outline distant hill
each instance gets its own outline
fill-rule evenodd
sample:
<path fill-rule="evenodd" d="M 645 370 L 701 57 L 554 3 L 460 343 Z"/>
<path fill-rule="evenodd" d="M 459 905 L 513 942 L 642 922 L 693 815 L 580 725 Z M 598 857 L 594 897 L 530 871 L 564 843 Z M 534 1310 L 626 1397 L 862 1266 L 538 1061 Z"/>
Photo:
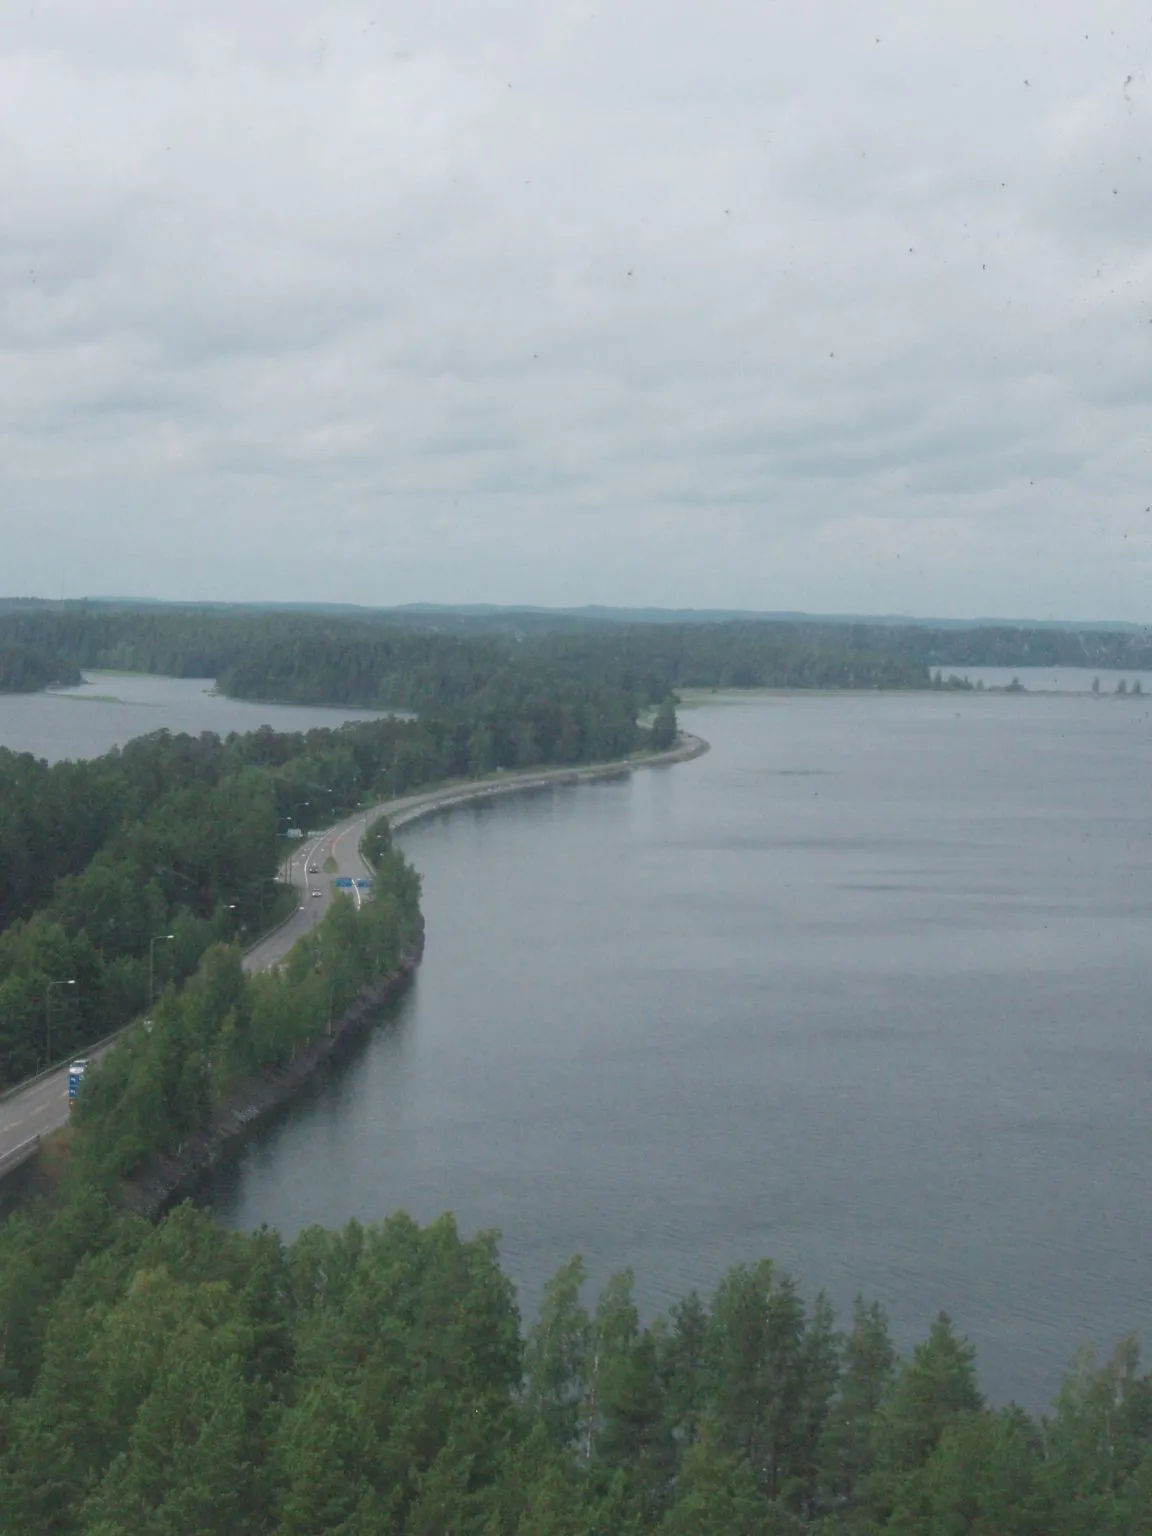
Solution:
<path fill-rule="evenodd" d="M 518 607 L 495 605 L 443 605 L 415 603 L 377 611 L 392 614 L 409 614 L 426 616 L 511 617 L 522 615 L 584 619 L 598 622 L 628 624 L 679 624 L 745 622 L 864 625 L 898 628 L 911 626 L 938 630 L 995 628 L 1050 629 L 1070 631 L 1139 632 L 1146 626 L 1128 621 L 1081 621 L 1069 619 L 1046 619 L 981 617 L 966 619 L 865 614 L 825 614 L 791 610 L 628 608 L 593 605 L 566 608 Z"/>
<path fill-rule="evenodd" d="M 225 602 L 213 600 L 165 600 L 146 597 L 99 596 L 62 602 L 34 597 L 0 597 L 0 612 L 27 609 L 86 609 L 90 611 L 139 611 L 245 613 L 293 613 L 387 621 L 424 626 L 511 629 L 569 628 L 574 625 L 701 625 L 737 622 L 783 623 L 929 629 L 939 631 L 991 629 L 1126 634 L 1141 633 L 1147 626 L 1129 621 L 979 617 L 969 619 L 845 613 L 821 614 L 790 610 L 708 609 L 612 606 L 592 604 L 570 607 L 549 607 L 530 605 L 412 603 L 381 607 L 335 602 Z"/>

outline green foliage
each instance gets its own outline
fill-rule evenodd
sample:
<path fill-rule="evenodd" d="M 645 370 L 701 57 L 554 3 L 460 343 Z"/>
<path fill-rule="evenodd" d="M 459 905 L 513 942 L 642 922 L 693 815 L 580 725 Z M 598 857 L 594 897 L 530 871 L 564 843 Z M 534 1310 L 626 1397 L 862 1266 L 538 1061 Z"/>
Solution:
<path fill-rule="evenodd" d="M 875 1417 L 875 1468 L 866 1486 L 865 1501 L 876 1518 L 885 1519 L 900 1507 L 901 1490 L 917 1477 L 938 1448 L 947 1430 L 983 1409 L 983 1399 L 976 1382 L 973 1347 L 956 1336 L 948 1314 L 941 1312 L 934 1322 L 927 1342 L 916 1346 L 911 1359 L 903 1364 L 886 1392 Z"/>
<path fill-rule="evenodd" d="M 896 1353 L 890 1339 L 887 1318 L 880 1306 L 857 1296 L 853 1305 L 853 1327 L 842 1343 L 838 1386 L 821 1431 L 818 1459 L 821 1471 L 820 1484 L 822 1502 L 834 1510 L 851 1506 L 875 1463 L 878 1414 L 888 1392 L 895 1369 Z"/>
<path fill-rule="evenodd" d="M 944 1317 L 897 1369 L 881 1310 L 860 1300 L 844 1337 L 822 1297 L 805 1307 L 788 1276 L 769 1264 L 736 1267 L 708 1303 L 692 1297 L 647 1328 L 638 1317 L 628 1272 L 607 1283 L 591 1315 L 581 1301 L 583 1266 L 575 1259 L 560 1269 L 522 1346 L 513 1288 L 498 1266 L 494 1234 L 463 1239 L 448 1216 L 423 1229 L 401 1214 L 377 1226 L 305 1230 L 287 1247 L 269 1232 L 229 1233 L 189 1205 L 154 1226 L 116 1212 L 86 1187 L 62 1206 L 18 1217 L 0 1231 L 0 1532 L 89 1536 L 345 1532 L 347 1536 L 646 1536 L 798 1536 L 805 1530 L 867 1536 L 1152 1536 L 1152 1387 L 1129 1340 L 1106 1362 L 1079 1358 L 1050 1417 L 1038 1425 L 1019 1409 L 985 1410 L 971 1374 L 971 1351 Z M 223 967 L 203 984 L 208 991 L 232 985 Z"/>
<path fill-rule="evenodd" d="M 1148 1451 L 1152 1444 L 1152 1381 L 1140 1371 L 1138 1344 L 1133 1336 L 1121 1340 L 1111 1357 L 1101 1364 L 1092 1349 L 1080 1351 L 1065 1379 L 1052 1416 L 1042 1425 L 1046 1455 L 1041 1483 L 1059 1513 L 1053 1526 L 1053 1536 L 1079 1536 L 1083 1533 L 1128 1530 L 1116 1522 L 1115 1509 L 1134 1506 L 1136 1488 L 1152 1486 Z"/>
<path fill-rule="evenodd" d="M 113 1032 L 149 1007 L 151 975 L 160 985 L 188 977 L 214 942 L 253 939 L 276 909 L 274 873 L 280 858 L 279 835 L 300 818 L 321 826 L 354 806 L 493 768 L 625 757 L 646 739 L 627 694 L 566 679 L 535 676 L 485 684 L 466 713 L 418 721 L 389 718 L 340 728 L 281 734 L 265 729 L 225 740 L 157 732 L 90 762 L 49 764 L 0 750 L 0 1087 Z M 368 857 L 378 860 L 389 848 L 387 823 L 378 821 L 366 838 Z"/>
<path fill-rule="evenodd" d="M 932 1454 L 919 1472 L 905 1479 L 897 1495 L 897 1506 L 886 1528 L 892 1534 L 951 1536 L 951 1532 L 984 1531 L 1001 1536 L 1050 1536 L 1052 1507 L 1039 1490 L 1038 1436 L 1028 1417 L 1016 1407 L 996 1413 L 970 1411 L 949 1422 Z"/>
<path fill-rule="evenodd" d="M 670 694 L 660 705 L 656 712 L 650 730 L 650 744 L 653 749 L 661 751 L 669 749 L 675 744 L 678 733 L 678 726 L 674 699 Z"/>
<path fill-rule="evenodd" d="M 712 1384 L 710 1428 L 719 1450 L 739 1457 L 751 1467 L 763 1491 L 773 1499 L 805 1476 L 803 1401 L 808 1385 L 804 1307 L 789 1276 L 778 1273 L 769 1260 L 754 1266 L 737 1266 L 723 1279 L 712 1306 L 707 1340 Z"/>
<path fill-rule="evenodd" d="M 575 1256 L 556 1273 L 545 1289 L 538 1320 L 529 1333 L 525 1360 L 527 1395 L 532 1412 L 555 1447 L 566 1448 L 575 1442 L 581 1417 L 581 1401 L 591 1333 L 591 1321 L 579 1298 L 585 1275 L 582 1258 Z"/>
<path fill-rule="evenodd" d="M 348 897 L 337 897 L 320 925 L 292 949 L 285 968 L 246 976 L 237 947 L 219 944 L 204 953 L 199 967 L 181 991 L 169 987 L 153 1010 L 149 1026 L 134 1028 L 89 1072 L 73 1115 L 76 1132 L 73 1160 L 86 1176 L 100 1182 L 129 1175 L 143 1163 L 185 1140 L 241 1085 L 262 1070 L 279 1065 L 330 1027 L 374 980 L 393 973 L 419 928 L 419 880 L 402 855 L 392 850 L 377 864 L 376 898 L 357 909 Z"/>
<path fill-rule="evenodd" d="M 392 844 L 391 826 L 387 816 L 382 815 L 374 820 L 367 830 L 361 842 L 361 850 L 368 861 L 374 868 L 378 866 L 386 854 L 391 850 Z"/>
<path fill-rule="evenodd" d="M 54 684 L 75 684 L 81 681 L 80 669 L 75 663 L 44 647 L 0 639 L 0 693 L 34 692 Z"/>
<path fill-rule="evenodd" d="M 68 667 L 110 667 L 187 676 L 214 676 L 222 690 L 237 697 L 398 707 L 427 714 L 472 716 L 478 772 L 492 745 L 484 733 L 484 716 L 494 707 L 502 712 L 510 691 L 539 690 L 540 679 L 562 679 L 598 693 L 614 689 L 639 706 L 657 704 L 678 687 L 928 687 L 928 661 L 972 661 L 963 648 L 967 632 L 818 621 L 744 621 L 700 624 L 609 624 L 573 621 L 523 622 L 499 632 L 474 626 L 462 633 L 382 616 L 347 617 L 243 611 L 115 611 L 70 604 L 0 613 L 0 641 L 57 654 Z M 1032 659 L 1049 664 L 1053 642 L 1022 631 L 976 631 L 997 658 L 1014 644 L 1016 665 Z"/>

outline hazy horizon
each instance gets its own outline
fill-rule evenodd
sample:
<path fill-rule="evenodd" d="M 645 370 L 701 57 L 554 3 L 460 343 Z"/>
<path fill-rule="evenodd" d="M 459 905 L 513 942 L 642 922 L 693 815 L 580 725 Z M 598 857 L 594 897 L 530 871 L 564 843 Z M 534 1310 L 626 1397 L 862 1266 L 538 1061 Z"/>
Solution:
<path fill-rule="evenodd" d="M 983 613 L 954 615 L 890 612 L 820 612 L 801 609 L 751 609 L 632 603 L 609 604 L 593 601 L 564 604 L 545 604 L 531 601 L 498 603 L 481 600 L 455 603 L 416 599 L 389 604 L 359 603 L 334 597 L 327 599 L 177 597 L 165 598 L 147 594 L 89 593 L 63 599 L 32 593 L 0 594 L 0 604 L 33 604 L 84 603 L 132 606 L 271 608 L 314 610 L 346 609 L 358 612 L 379 613 L 422 611 L 473 614 L 522 612 L 545 615 L 658 615 L 673 623 L 681 616 L 699 619 L 871 623 L 886 625 L 995 627 L 1004 625 L 1022 628 L 1032 627 L 1146 629 L 1146 621 L 1125 617 L 1088 618 L 1064 615 L 1000 614 Z"/>

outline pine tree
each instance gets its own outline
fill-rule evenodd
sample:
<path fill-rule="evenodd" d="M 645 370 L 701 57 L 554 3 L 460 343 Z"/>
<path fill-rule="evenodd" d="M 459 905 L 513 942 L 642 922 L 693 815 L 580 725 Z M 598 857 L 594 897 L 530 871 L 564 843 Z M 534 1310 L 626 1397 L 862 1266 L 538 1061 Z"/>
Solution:
<path fill-rule="evenodd" d="M 897 1504 L 900 1488 L 909 1475 L 918 1472 L 934 1452 L 947 1427 L 965 1415 L 980 1412 L 984 1402 L 976 1384 L 973 1345 L 956 1336 L 950 1318 L 942 1311 L 936 1318 L 927 1341 L 915 1347 L 912 1359 L 901 1367 L 877 1414 L 877 1445 L 876 1468 L 867 1488 L 867 1502 L 873 1514 L 886 1516 Z"/>
<path fill-rule="evenodd" d="M 569 1446 L 576 1438 L 581 1412 L 582 1383 L 585 1376 L 591 1330 L 589 1315 L 579 1300 L 585 1276 L 583 1261 L 578 1254 L 561 1267 L 546 1286 L 537 1322 L 530 1331 L 524 1358 L 528 1398 L 532 1410 L 541 1419 L 554 1445 Z"/>
<path fill-rule="evenodd" d="M 769 1498 L 776 1498 L 787 1480 L 803 1472 L 804 1310 L 791 1278 L 777 1272 L 769 1260 L 753 1266 L 735 1266 L 721 1281 L 710 1310 L 708 1337 L 711 1385 L 711 1416 L 720 1450 L 746 1458 Z"/>
<path fill-rule="evenodd" d="M 891 1341 L 886 1314 L 877 1303 L 866 1303 L 858 1294 L 853 1305 L 853 1326 L 844 1341 L 838 1388 L 822 1433 L 819 1452 L 822 1502 L 834 1510 L 850 1506 L 861 1484 L 874 1465 L 878 1409 L 895 1373 L 896 1353 Z"/>

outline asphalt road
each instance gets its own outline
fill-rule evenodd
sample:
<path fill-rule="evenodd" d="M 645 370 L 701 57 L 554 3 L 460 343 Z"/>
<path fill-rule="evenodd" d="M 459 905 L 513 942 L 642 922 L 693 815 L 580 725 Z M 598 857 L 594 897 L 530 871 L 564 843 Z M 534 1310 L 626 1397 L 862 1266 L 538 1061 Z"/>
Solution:
<path fill-rule="evenodd" d="M 337 892 L 336 878 L 368 879 L 371 875 L 358 849 L 367 826 L 381 814 L 388 814 L 394 830 L 436 809 L 549 783 L 572 783 L 631 771 L 631 765 L 621 764 L 509 774 L 493 780 L 442 788 L 391 800 L 359 811 L 354 816 L 305 839 L 289 860 L 289 879 L 300 895 L 297 910 L 246 954 L 242 966 L 249 972 L 272 968 L 320 921 Z M 0 1098 L 0 1178 L 36 1152 L 36 1139 L 65 1124 L 68 1118 L 67 1067 L 62 1067 Z M 683 760 L 705 750 L 707 745 L 695 737 L 684 737 L 680 748 L 642 762 L 646 766 Z M 91 1063 L 114 1046 L 115 1041 L 83 1053 Z M 368 893 L 354 884 L 350 893 L 359 905 Z M 324 868 L 331 859 L 336 869 Z"/>

